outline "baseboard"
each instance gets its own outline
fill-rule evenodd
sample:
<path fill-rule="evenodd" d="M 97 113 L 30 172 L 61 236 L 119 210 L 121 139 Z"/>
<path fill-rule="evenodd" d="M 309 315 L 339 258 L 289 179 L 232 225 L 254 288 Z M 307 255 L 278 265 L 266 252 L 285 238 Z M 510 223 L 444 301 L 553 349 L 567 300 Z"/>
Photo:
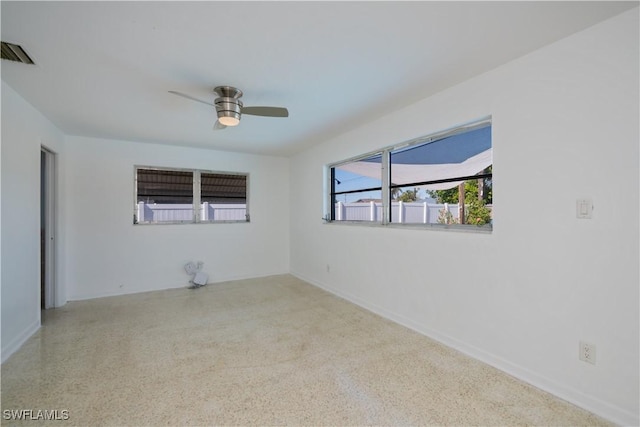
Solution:
<path fill-rule="evenodd" d="M 68 302 L 75 301 L 79 301 L 110 297 L 128 295 L 173 289 L 186 288 L 187 286 L 186 284 L 182 284 L 178 286 L 165 287 L 150 289 L 140 288 L 136 288 L 117 291 L 100 292 L 85 294 L 81 294 L 73 295 L 68 298 Z"/>
<path fill-rule="evenodd" d="M 38 319 L 28 327 L 20 334 L 9 343 L 1 349 L 2 356 L 1 357 L 1 363 L 3 363 L 23 345 L 34 333 L 38 331 L 41 325 L 40 319 Z"/>
<path fill-rule="evenodd" d="M 580 407 L 619 425 L 632 426 L 640 425 L 640 416 L 573 388 L 557 382 L 551 379 L 478 348 L 446 335 L 430 329 L 406 317 L 383 308 L 360 298 L 307 277 L 293 270 L 290 274 L 300 279 L 383 317 L 415 331 L 456 350 L 468 356 L 481 361 L 533 386 Z"/>
<path fill-rule="evenodd" d="M 133 288 L 124 290 L 92 293 L 88 294 L 80 294 L 74 295 L 68 298 L 68 301 L 78 301 L 109 297 L 135 294 L 174 289 L 189 288 L 188 277 L 186 277 L 185 282 L 175 286 L 170 286 L 158 288 Z M 251 279 L 265 277 L 288 274 L 288 272 L 277 272 L 254 275 L 234 275 L 212 278 L 216 281 L 209 281 L 206 285 L 214 285 L 217 283 L 221 283 L 230 281 Z"/>

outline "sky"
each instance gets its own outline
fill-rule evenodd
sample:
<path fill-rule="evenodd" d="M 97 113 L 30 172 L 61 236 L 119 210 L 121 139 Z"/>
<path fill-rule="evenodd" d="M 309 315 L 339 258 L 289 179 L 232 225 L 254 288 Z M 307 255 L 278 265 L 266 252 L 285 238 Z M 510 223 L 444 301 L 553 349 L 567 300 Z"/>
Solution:
<path fill-rule="evenodd" d="M 433 165 L 460 164 L 471 158 L 476 159 L 478 154 L 491 149 L 491 128 L 490 123 L 477 128 L 448 136 L 426 143 L 408 147 L 403 149 L 395 150 L 391 153 L 391 164 L 422 165 Z M 381 179 L 373 178 L 341 169 L 339 165 L 335 170 L 335 192 L 347 191 L 381 186 Z M 338 195 L 336 200 L 344 202 L 354 202 L 360 199 L 381 199 L 381 190 Z M 358 162 L 368 162 L 372 167 L 372 164 L 380 164 L 381 170 L 381 155 L 377 154 Z M 420 189 L 418 193 L 418 199 L 429 197 L 424 189 Z M 403 190 L 411 190 L 413 186 L 403 187 Z M 378 174 L 373 170 L 369 175 L 374 176 Z M 483 165 L 479 172 L 487 165 Z"/>

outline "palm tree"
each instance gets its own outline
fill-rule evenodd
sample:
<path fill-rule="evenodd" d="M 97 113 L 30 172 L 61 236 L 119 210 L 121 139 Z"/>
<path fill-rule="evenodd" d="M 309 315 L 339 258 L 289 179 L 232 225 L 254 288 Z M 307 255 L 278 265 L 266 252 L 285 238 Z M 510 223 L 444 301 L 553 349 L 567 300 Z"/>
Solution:
<path fill-rule="evenodd" d="M 390 189 L 390 194 L 391 200 L 397 200 L 398 197 L 401 193 L 402 195 L 402 190 L 400 188 L 396 187 Z"/>

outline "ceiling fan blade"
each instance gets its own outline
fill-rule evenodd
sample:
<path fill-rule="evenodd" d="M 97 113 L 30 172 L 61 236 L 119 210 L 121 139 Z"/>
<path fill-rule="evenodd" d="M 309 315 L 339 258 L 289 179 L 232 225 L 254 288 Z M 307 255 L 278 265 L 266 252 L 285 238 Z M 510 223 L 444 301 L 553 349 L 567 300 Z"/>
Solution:
<path fill-rule="evenodd" d="M 288 109 L 279 107 L 259 106 L 250 106 L 248 107 L 242 107 L 241 111 L 243 115 L 244 114 L 259 116 L 274 117 L 288 117 Z"/>
<path fill-rule="evenodd" d="M 227 128 L 227 126 L 222 124 L 221 124 L 217 119 L 213 128 L 215 130 L 221 130 Z"/>
<path fill-rule="evenodd" d="M 174 91 L 167 91 L 170 93 L 176 95 L 195 101 L 208 105 L 216 107 L 215 106 L 215 105 L 206 101 L 201 100 L 186 94 L 180 92 Z"/>

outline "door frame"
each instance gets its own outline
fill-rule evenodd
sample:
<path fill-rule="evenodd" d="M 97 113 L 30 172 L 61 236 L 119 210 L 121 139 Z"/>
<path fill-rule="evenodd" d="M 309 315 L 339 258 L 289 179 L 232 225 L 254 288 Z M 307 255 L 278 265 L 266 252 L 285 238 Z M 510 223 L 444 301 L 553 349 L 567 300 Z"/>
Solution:
<path fill-rule="evenodd" d="M 44 244 L 45 261 L 44 266 L 44 282 L 44 299 L 45 309 L 54 308 L 56 304 L 56 239 L 56 183 L 56 154 L 45 146 L 41 146 L 41 152 L 45 154 L 45 158 L 43 174 L 43 179 L 44 199 L 44 205 L 41 212 L 44 214 L 44 225 L 45 229 Z"/>

